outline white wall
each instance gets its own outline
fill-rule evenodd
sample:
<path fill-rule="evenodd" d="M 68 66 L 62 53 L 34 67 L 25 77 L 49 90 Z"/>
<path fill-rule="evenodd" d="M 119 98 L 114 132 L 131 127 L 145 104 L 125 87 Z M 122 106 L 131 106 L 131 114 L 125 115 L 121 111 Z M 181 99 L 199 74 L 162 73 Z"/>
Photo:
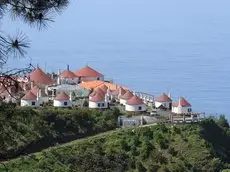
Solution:
<path fill-rule="evenodd" d="M 39 103 L 41 104 L 50 102 L 49 101 L 49 97 L 39 97 Z"/>
<path fill-rule="evenodd" d="M 60 78 L 61 85 L 62 84 L 71 84 L 78 83 L 79 79 L 79 78 L 76 77 L 76 78 L 71 79 L 73 78 Z"/>
<path fill-rule="evenodd" d="M 36 100 L 21 100 L 21 106 L 24 107 L 22 106 L 36 107 L 40 106 L 39 102 Z M 35 102 L 35 105 L 32 105 L 32 102 Z"/>
<path fill-rule="evenodd" d="M 103 109 L 108 108 L 108 103 L 106 102 L 95 102 L 89 101 L 89 108 L 94 108 Z M 102 104 L 104 103 L 104 105 L 102 108 Z M 100 103 L 100 107 L 98 106 Z"/>
<path fill-rule="evenodd" d="M 127 102 L 127 100 L 123 99 L 121 99 L 119 100 L 120 104 L 125 105 Z"/>
<path fill-rule="evenodd" d="M 180 107 L 172 107 L 172 112 L 177 114 L 190 113 L 189 110 L 190 109 L 192 108 L 190 107 L 182 107 L 178 106 Z"/>
<path fill-rule="evenodd" d="M 53 102 L 53 106 L 58 107 L 72 107 L 72 102 L 69 100 L 54 100 Z M 67 105 L 64 105 L 64 102 L 67 102 Z"/>
<path fill-rule="evenodd" d="M 155 107 L 157 108 L 161 106 L 162 105 L 167 108 L 169 109 L 170 107 L 170 103 L 173 104 L 170 102 L 159 102 L 155 101 Z"/>
<path fill-rule="evenodd" d="M 138 112 L 142 111 L 146 111 L 146 105 L 145 104 L 137 105 L 130 105 L 126 104 L 125 106 L 125 110 L 128 111 Z M 141 107 L 141 110 L 139 110 L 139 107 Z"/>
<path fill-rule="evenodd" d="M 87 81 L 91 81 L 98 80 L 98 79 L 99 78 L 99 80 L 103 81 L 104 81 L 104 77 L 102 75 L 102 77 L 81 77 L 81 81 L 84 81 L 82 82 Z"/>

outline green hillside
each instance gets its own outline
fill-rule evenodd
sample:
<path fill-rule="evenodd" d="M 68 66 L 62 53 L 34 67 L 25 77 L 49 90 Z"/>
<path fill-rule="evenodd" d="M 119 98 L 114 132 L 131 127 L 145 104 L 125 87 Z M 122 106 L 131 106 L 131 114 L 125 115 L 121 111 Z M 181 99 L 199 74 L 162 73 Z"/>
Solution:
<path fill-rule="evenodd" d="M 230 139 L 228 125 L 224 120 L 215 121 L 211 118 L 199 124 L 183 124 L 174 126 L 168 125 L 161 125 L 149 127 L 135 128 L 113 131 L 84 139 L 77 140 L 66 144 L 45 150 L 41 152 L 9 161 L 0 167 L 1 171 L 7 170 L 14 172 L 49 172 L 53 171 L 58 172 L 70 171 L 71 172 L 80 171 L 96 172 L 109 171 L 113 172 L 128 171 L 147 171 L 151 172 L 158 171 L 173 171 L 177 172 L 192 171 L 219 171 L 230 167 Z"/>
<path fill-rule="evenodd" d="M 103 111 L 98 110 L 82 109 L 61 109 L 49 107 L 47 108 L 40 108 L 36 109 L 15 107 L 11 105 L 4 104 L 0 106 L 0 162 L 20 155 L 27 154 L 40 151 L 45 148 L 58 144 L 67 142 L 73 140 L 93 135 L 110 130 L 115 129 L 117 125 L 117 117 L 122 114 L 116 109 Z"/>

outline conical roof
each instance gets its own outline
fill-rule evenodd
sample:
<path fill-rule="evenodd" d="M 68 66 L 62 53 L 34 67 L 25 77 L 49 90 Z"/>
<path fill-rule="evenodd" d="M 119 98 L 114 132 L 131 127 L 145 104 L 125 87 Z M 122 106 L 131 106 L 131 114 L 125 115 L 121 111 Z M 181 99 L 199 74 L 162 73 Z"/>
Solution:
<path fill-rule="evenodd" d="M 97 93 L 93 96 L 91 98 L 89 101 L 96 102 L 104 102 L 104 98 L 99 92 L 95 92 Z"/>
<path fill-rule="evenodd" d="M 125 91 L 127 92 L 122 96 L 119 98 L 123 99 L 128 100 L 133 97 L 133 93 L 132 93 L 128 90 L 129 91 Z"/>
<path fill-rule="evenodd" d="M 30 91 L 21 99 L 24 100 L 36 100 L 37 98 L 37 96 Z"/>
<path fill-rule="evenodd" d="M 40 89 L 41 91 L 41 95 L 39 96 L 44 97 L 48 96 L 47 95 L 45 92 L 45 90 L 41 88 L 38 87 L 40 86 L 35 85 L 37 86 L 34 86 L 31 90 L 32 93 L 36 95 L 37 95 L 37 92 L 38 94 Z"/>
<path fill-rule="evenodd" d="M 100 88 L 99 87 L 94 90 L 94 91 L 100 94 L 102 94 L 100 95 L 104 97 L 105 96 L 105 92 Z"/>
<path fill-rule="evenodd" d="M 130 105 L 140 105 L 144 104 L 142 100 L 137 96 L 136 95 L 134 96 L 127 101 L 127 104 Z"/>
<path fill-rule="evenodd" d="M 179 104 L 183 107 L 191 107 L 191 104 L 183 97 L 181 97 L 178 101 L 174 102 L 173 105 L 174 107 L 178 107 L 179 105 Z"/>
<path fill-rule="evenodd" d="M 64 92 L 60 92 L 62 93 L 58 94 L 54 100 L 58 100 L 62 101 L 65 100 L 69 100 L 69 96 Z"/>
<path fill-rule="evenodd" d="M 126 90 L 121 87 L 119 89 L 119 95 L 123 96 L 126 92 Z"/>
<path fill-rule="evenodd" d="M 104 84 L 103 84 L 99 87 L 103 92 L 107 92 L 108 87 Z"/>
<path fill-rule="evenodd" d="M 119 89 L 113 91 L 112 90 L 111 95 L 118 96 L 119 94 Z"/>
<path fill-rule="evenodd" d="M 68 69 L 66 70 L 64 70 L 59 76 L 62 78 L 76 78 L 77 77 L 73 72 Z"/>
<path fill-rule="evenodd" d="M 31 81 L 32 81 L 37 84 L 41 84 L 46 85 L 52 84 L 55 82 L 46 74 L 38 67 L 32 72 L 31 72 L 29 76 Z"/>
<path fill-rule="evenodd" d="M 74 72 L 76 76 L 81 77 L 102 77 L 103 75 L 92 68 L 88 66 L 87 66 L 83 68 L 79 70 L 78 70 L 75 72 Z"/>
<path fill-rule="evenodd" d="M 172 102 L 172 99 L 168 97 L 164 92 L 163 94 L 156 98 L 155 97 L 155 101 L 160 102 Z"/>

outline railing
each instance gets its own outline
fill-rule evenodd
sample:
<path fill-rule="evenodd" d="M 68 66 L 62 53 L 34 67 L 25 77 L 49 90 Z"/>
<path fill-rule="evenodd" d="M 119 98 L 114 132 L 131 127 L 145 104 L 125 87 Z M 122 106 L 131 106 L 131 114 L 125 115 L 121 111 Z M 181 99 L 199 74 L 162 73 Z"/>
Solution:
<path fill-rule="evenodd" d="M 136 95 L 140 98 L 145 102 L 154 102 L 154 96 L 150 94 L 141 92 L 135 92 L 135 96 Z"/>

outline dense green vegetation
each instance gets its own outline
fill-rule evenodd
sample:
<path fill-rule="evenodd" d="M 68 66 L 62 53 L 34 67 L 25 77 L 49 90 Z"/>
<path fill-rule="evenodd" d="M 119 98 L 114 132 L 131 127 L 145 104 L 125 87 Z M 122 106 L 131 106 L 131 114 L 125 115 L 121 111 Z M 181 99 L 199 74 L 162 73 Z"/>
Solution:
<path fill-rule="evenodd" d="M 173 171 L 177 172 L 192 171 L 219 171 L 223 169 L 227 170 L 230 166 L 230 142 L 229 127 L 227 122 L 224 117 L 217 121 L 210 118 L 198 124 L 184 124 L 173 126 L 160 125 L 149 127 L 135 128 L 113 131 L 84 139 L 77 140 L 66 144 L 45 150 L 41 152 L 10 161 L 5 164 L 5 168 L 2 164 L 2 171 L 6 169 L 17 172 L 49 172 L 53 171 L 60 172 L 68 171 L 73 172 L 78 171 L 87 172 L 116 171 L 138 171 L 142 172 L 147 171 L 151 172 L 158 171 Z"/>
<path fill-rule="evenodd" d="M 45 148 L 69 141 L 103 132 L 110 130 L 115 129 L 117 124 L 117 117 L 121 114 L 117 109 L 111 110 L 100 111 L 98 110 L 91 110 L 87 108 L 79 109 L 61 109 L 49 107 L 45 108 L 38 109 L 24 108 L 15 107 L 12 105 L 4 105 L 4 104 L 0 106 L 0 160 L 5 160 L 19 155 L 26 154 L 33 152 L 40 151 Z"/>

